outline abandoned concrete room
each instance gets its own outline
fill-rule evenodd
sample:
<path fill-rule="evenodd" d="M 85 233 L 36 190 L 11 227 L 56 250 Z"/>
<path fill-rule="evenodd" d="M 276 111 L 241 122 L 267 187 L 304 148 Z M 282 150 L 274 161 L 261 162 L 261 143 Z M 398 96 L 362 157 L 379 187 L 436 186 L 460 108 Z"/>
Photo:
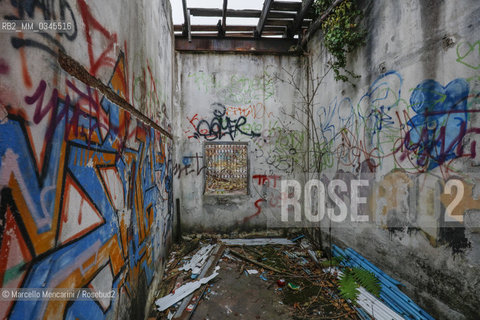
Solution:
<path fill-rule="evenodd" d="M 0 319 L 190 319 L 194 320 L 241 319 L 343 319 L 368 320 L 417 319 L 480 320 L 480 135 L 480 38 L 480 1 L 476 0 L 73 0 L 0 0 Z"/>

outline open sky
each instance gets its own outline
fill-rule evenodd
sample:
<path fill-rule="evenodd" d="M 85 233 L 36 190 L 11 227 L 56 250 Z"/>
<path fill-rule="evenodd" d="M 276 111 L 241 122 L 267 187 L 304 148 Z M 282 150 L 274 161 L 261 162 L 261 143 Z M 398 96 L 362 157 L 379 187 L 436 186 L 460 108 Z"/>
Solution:
<path fill-rule="evenodd" d="M 262 9 L 264 0 L 228 0 L 228 9 L 255 9 L 260 10 Z M 217 8 L 221 9 L 223 6 L 223 0 L 187 0 L 187 7 L 210 8 Z M 184 21 L 183 14 L 182 0 L 171 0 L 173 20 L 174 24 L 183 24 Z M 257 25 L 258 21 L 258 18 L 229 18 L 227 20 L 227 25 Z M 197 17 L 191 16 L 191 24 L 194 25 L 200 24 L 205 25 L 216 25 L 220 17 Z"/>

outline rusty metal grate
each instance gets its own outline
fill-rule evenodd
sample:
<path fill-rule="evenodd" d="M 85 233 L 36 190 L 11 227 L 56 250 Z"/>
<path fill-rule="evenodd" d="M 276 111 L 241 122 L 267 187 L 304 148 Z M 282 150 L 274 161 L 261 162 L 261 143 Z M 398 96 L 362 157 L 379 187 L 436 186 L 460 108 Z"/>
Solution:
<path fill-rule="evenodd" d="M 240 142 L 230 142 L 228 143 L 205 143 L 204 148 L 204 157 L 206 165 L 205 176 L 205 186 L 204 193 L 207 195 L 244 195 L 248 194 L 248 144 Z"/>

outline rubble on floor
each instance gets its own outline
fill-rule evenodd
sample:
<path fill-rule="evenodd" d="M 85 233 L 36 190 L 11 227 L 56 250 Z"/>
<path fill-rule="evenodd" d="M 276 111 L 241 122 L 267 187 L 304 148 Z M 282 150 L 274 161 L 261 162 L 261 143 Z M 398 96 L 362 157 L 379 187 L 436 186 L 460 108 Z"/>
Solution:
<path fill-rule="evenodd" d="M 231 317 L 242 317 L 246 319 L 400 319 L 432 319 L 426 312 L 422 310 L 404 295 L 395 305 L 390 300 L 403 294 L 397 287 L 399 283 L 386 275 L 358 254 L 350 249 L 344 251 L 334 245 L 332 250 L 335 256 L 342 257 L 338 265 L 332 265 L 332 259 L 326 259 L 326 255 L 313 247 L 305 237 L 299 236 L 290 240 L 282 238 L 228 239 L 194 239 L 185 241 L 172 252 L 166 267 L 162 288 L 158 291 L 155 309 L 149 316 L 156 319 L 223 319 Z M 376 296 L 359 285 L 355 288 L 357 297 L 353 300 L 344 297 L 339 289 L 340 283 L 339 276 L 345 268 L 358 268 L 365 268 L 380 283 L 381 289 Z"/>

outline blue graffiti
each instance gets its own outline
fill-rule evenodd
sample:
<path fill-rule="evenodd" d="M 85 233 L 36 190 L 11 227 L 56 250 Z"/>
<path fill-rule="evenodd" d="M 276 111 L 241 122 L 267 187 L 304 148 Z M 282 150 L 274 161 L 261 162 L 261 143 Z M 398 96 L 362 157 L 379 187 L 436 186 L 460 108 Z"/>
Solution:
<path fill-rule="evenodd" d="M 372 84 L 368 89 L 365 95 L 361 97 L 358 104 L 359 108 L 358 112 L 360 118 L 366 123 L 366 128 L 370 128 L 370 142 L 375 144 L 375 146 L 381 150 L 383 142 L 390 139 L 393 136 L 397 134 L 394 125 L 395 123 L 391 113 L 399 105 L 403 80 L 401 76 L 398 72 L 392 70 L 380 75 Z"/>
<path fill-rule="evenodd" d="M 463 79 L 455 79 L 449 83 L 444 87 L 436 81 L 428 79 L 422 82 L 414 89 L 410 98 L 410 103 L 413 110 L 417 113 L 407 124 L 411 128 L 408 133 L 405 140 L 405 147 L 410 150 L 414 150 L 417 156 L 417 164 L 429 170 L 433 169 L 443 163 L 459 156 L 457 149 L 467 130 L 467 102 L 469 91 L 469 85 L 467 81 Z"/>

